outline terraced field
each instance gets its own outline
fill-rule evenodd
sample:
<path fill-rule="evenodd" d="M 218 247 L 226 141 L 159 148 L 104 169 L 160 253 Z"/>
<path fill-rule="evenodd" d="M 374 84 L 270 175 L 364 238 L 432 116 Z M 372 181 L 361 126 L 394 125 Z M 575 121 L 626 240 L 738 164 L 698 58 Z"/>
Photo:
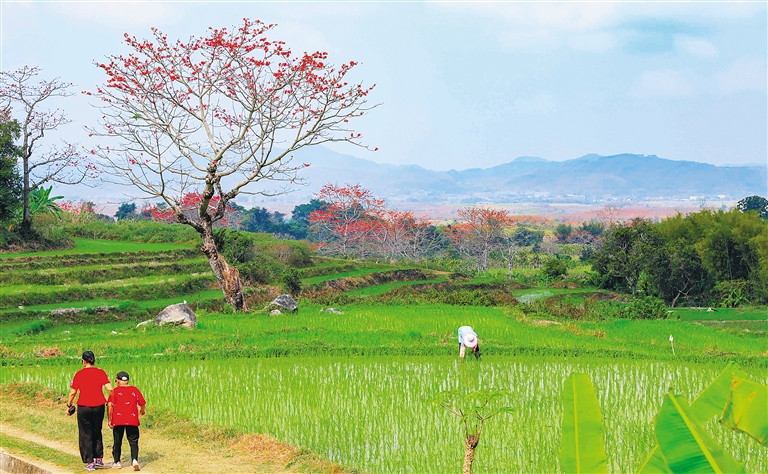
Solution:
<path fill-rule="evenodd" d="M 484 298 L 492 293 L 509 296 L 509 287 L 494 277 L 466 278 L 439 271 L 327 259 L 297 271 L 308 293 L 350 302 L 341 313 L 321 312 L 328 304 L 302 299 L 299 314 L 273 317 L 262 312 L 226 313 L 199 304 L 196 330 L 136 325 L 136 314 L 151 315 L 170 303 L 221 301 L 222 295 L 204 260 L 193 247 L 171 246 L 127 252 L 123 244 L 80 240 L 77 245 L 106 251 L 0 257 L 0 384 L 38 384 L 55 393 L 65 391 L 85 347 L 95 351 L 99 365 L 111 373 L 126 369 L 147 395 L 150 405 L 179 420 L 248 435 L 263 433 L 318 454 L 331 461 L 371 472 L 452 472 L 460 469 L 463 451 L 462 429 L 455 419 L 431 402 L 441 390 L 506 390 L 503 402 L 514 411 L 489 423 L 477 455 L 476 472 L 558 472 L 562 408 L 560 397 L 564 379 L 573 371 L 587 372 L 594 380 L 607 429 L 608 472 L 635 472 L 655 445 L 653 418 L 670 386 L 690 400 L 730 361 L 740 364 L 756 382 L 767 382 L 765 326 L 758 313 L 713 309 L 675 310 L 669 319 L 644 321 L 604 318 L 576 320 L 530 312 L 545 299 L 577 303 L 600 292 L 593 289 L 535 288 L 511 290 L 516 298 L 497 304 Z M 750 472 L 768 471 L 768 452 L 747 438 L 709 421 L 705 429 Z M 466 323 L 479 330 L 483 355 L 480 361 L 457 361 L 456 328 Z M 704 325 L 686 320 L 714 314 L 752 319 L 750 328 L 724 329 L 718 319 Z M 49 312 L 56 308 L 83 308 L 94 317 L 84 320 L 55 319 Z M 0 407 L 0 419 L 18 421 L 10 404 Z M 7 436 L 0 441 L 24 450 L 24 443 Z M 181 465 L 178 470 L 162 467 L 163 472 L 186 472 Z M 434 302 L 443 293 L 451 302 Z M 670 347 L 669 334 L 675 334 L 675 348 Z M 109 318 L 111 313 L 126 313 L 120 318 Z"/>
<path fill-rule="evenodd" d="M 5 319 L 36 315 L 60 308 L 78 308 L 117 307 L 130 304 L 143 308 L 156 308 L 183 300 L 198 301 L 222 297 L 207 262 L 197 249 L 183 245 L 103 241 L 75 238 L 76 246 L 72 249 L 56 252 L 42 252 L 34 255 L 22 254 L 7 254 L 0 256 L 0 313 Z"/>

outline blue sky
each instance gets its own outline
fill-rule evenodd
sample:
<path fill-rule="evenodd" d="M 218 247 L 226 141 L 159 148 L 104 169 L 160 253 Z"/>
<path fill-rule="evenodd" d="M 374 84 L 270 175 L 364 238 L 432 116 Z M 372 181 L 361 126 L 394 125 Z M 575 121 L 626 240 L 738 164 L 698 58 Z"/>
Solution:
<path fill-rule="evenodd" d="M 91 89 L 104 80 L 103 73 L 92 64 L 108 55 L 124 53 L 123 33 L 149 38 L 149 27 L 156 26 L 173 38 L 204 34 L 207 27 L 231 27 L 247 17 L 278 24 L 271 37 L 285 40 L 294 51 L 328 50 L 332 62 L 360 61 L 356 79 L 378 85 L 371 99 L 382 104 L 356 126 L 376 153 L 341 145 L 335 150 L 383 163 L 414 164 L 437 170 L 495 166 L 525 154 L 558 161 L 596 152 L 605 155 L 621 153 L 654 154 L 668 159 L 701 161 L 721 165 L 766 162 L 768 135 L 766 84 L 767 11 L 765 2 L 739 3 L 508 3 L 214 2 L 13 2 L 2 0 L 2 69 L 9 70 L 25 64 L 41 66 L 46 77 L 57 76 L 77 84 L 78 90 Z M 80 94 L 58 104 L 76 121 L 57 136 L 87 144 L 82 125 L 95 122 L 95 111 Z"/>

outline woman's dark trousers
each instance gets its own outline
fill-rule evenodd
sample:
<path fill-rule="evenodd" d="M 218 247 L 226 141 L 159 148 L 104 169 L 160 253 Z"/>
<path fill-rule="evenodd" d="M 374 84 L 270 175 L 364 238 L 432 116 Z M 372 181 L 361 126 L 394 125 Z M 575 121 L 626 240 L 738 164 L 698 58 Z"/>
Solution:
<path fill-rule="evenodd" d="M 94 458 L 103 458 L 103 451 L 102 428 L 104 417 L 105 409 L 104 405 L 95 407 L 77 406 L 77 416 L 79 435 L 79 446 L 82 462 L 88 464 L 94 462 Z"/>
<path fill-rule="evenodd" d="M 122 443 L 124 432 L 127 437 L 131 453 L 131 460 L 138 460 L 139 446 L 138 448 L 139 436 L 139 427 L 135 426 L 114 426 L 113 431 L 114 440 L 113 449 L 113 457 L 115 462 L 120 462 Z"/>

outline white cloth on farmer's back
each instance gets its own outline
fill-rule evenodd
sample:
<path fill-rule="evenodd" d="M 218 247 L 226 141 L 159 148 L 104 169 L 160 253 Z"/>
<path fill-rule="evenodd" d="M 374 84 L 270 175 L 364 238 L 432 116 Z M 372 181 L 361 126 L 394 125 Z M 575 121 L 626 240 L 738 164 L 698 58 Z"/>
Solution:
<path fill-rule="evenodd" d="M 468 334 L 474 334 L 477 339 L 477 335 L 473 328 L 469 326 L 461 326 L 458 330 L 458 337 L 459 343 L 463 346 L 464 336 Z"/>

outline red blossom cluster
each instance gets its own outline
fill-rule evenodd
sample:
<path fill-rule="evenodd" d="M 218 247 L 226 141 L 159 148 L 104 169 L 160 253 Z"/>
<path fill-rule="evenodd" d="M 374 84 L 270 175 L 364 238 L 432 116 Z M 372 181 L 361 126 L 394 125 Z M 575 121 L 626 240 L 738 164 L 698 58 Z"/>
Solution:
<path fill-rule="evenodd" d="M 429 222 L 416 219 L 412 213 L 387 209 L 385 200 L 375 197 L 371 191 L 364 188 L 358 184 L 341 186 L 327 183 L 317 194 L 317 199 L 326 203 L 324 207 L 311 213 L 309 219 L 315 231 L 323 240 L 317 251 L 332 255 L 355 256 L 364 258 L 373 256 L 388 259 L 405 259 L 417 261 L 423 258 L 434 243 L 429 233 L 434 229 Z"/>
<path fill-rule="evenodd" d="M 179 212 L 183 214 L 185 218 L 193 222 L 200 222 L 199 212 L 203 199 L 203 195 L 198 192 L 191 192 L 184 194 L 178 201 L 173 202 L 174 206 L 161 206 L 155 203 L 145 205 L 140 214 L 147 216 L 156 221 L 171 223 L 175 223 L 179 222 Z M 236 227 L 239 225 L 237 214 L 234 208 L 228 204 L 223 217 L 215 222 L 217 227 Z M 209 215 L 213 216 L 217 213 L 217 209 L 221 198 L 218 196 L 213 196 L 208 205 L 207 211 Z"/>
<path fill-rule="evenodd" d="M 81 216 L 89 214 L 95 214 L 95 206 L 93 202 L 89 201 L 85 201 L 75 202 L 69 200 L 55 204 L 58 208 L 67 213 L 74 216 Z"/>

